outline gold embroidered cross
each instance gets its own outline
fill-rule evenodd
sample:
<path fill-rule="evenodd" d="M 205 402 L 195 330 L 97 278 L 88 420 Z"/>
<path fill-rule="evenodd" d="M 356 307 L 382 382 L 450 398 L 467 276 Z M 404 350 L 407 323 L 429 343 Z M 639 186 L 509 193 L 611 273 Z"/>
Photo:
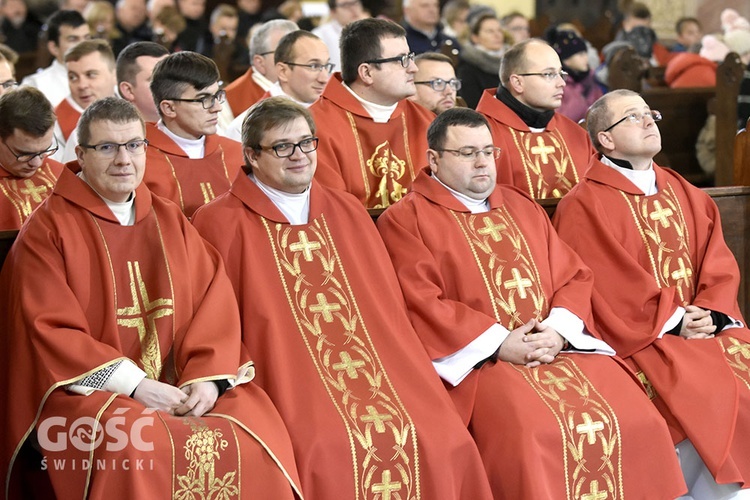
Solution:
<path fill-rule="evenodd" d="M 337 303 L 331 304 L 328 303 L 326 298 L 323 293 L 317 293 L 316 296 L 318 303 L 310 306 L 309 310 L 314 313 L 318 313 L 319 312 L 323 314 L 323 318 L 325 322 L 330 323 L 334 320 L 332 313 L 341 310 L 341 305 Z"/>
<path fill-rule="evenodd" d="M 591 417 L 587 412 L 583 412 L 582 416 L 584 423 L 580 424 L 576 426 L 576 431 L 580 434 L 587 434 L 588 445 L 589 443 L 591 445 L 595 443 L 596 439 L 595 433 L 604 429 L 604 425 L 602 421 L 598 421 L 594 422 Z"/>
<path fill-rule="evenodd" d="M 301 251 L 306 262 L 310 262 L 313 260 L 313 256 L 312 252 L 321 248 L 320 242 L 316 241 L 309 241 L 307 237 L 306 232 L 302 231 L 298 232 L 299 241 L 290 245 L 290 251 L 297 252 Z"/>
<path fill-rule="evenodd" d="M 494 224 L 491 218 L 486 216 L 483 219 L 485 226 L 477 231 L 480 235 L 490 235 L 492 239 L 496 242 L 500 241 L 502 238 L 501 232 L 506 230 L 506 226 L 502 223 L 498 224 Z"/>
<path fill-rule="evenodd" d="M 367 408 L 368 415 L 364 415 L 360 417 L 360 420 L 365 423 L 371 422 L 374 423 L 376 432 L 381 433 L 385 432 L 385 427 L 384 422 L 392 420 L 392 415 L 388 414 L 379 414 L 374 406 L 369 405 L 365 407 Z"/>
<path fill-rule="evenodd" d="M 728 339 L 734 344 L 727 349 L 728 354 L 733 355 L 739 352 L 745 359 L 750 359 L 750 344 L 745 343 L 741 343 L 733 338 Z"/>
<path fill-rule="evenodd" d="M 40 203 L 43 199 L 40 195 L 47 192 L 48 190 L 47 186 L 36 186 L 29 178 L 24 181 L 24 188 L 19 189 L 19 192 L 24 195 L 30 195 L 32 199 L 35 203 Z"/>
<path fill-rule="evenodd" d="M 212 188 L 211 183 L 207 182 L 201 182 L 200 187 L 203 197 L 205 204 L 211 201 L 215 198 L 215 195 Z"/>
<path fill-rule="evenodd" d="M 507 290 L 512 288 L 516 288 L 518 292 L 521 299 L 525 299 L 527 296 L 525 289 L 531 287 L 532 283 L 530 279 L 526 278 L 522 278 L 520 272 L 517 268 L 513 268 L 511 272 L 513 279 L 504 282 L 503 287 Z"/>
<path fill-rule="evenodd" d="M 661 204 L 657 199 L 654 203 L 655 210 L 650 214 L 649 213 L 649 218 L 654 221 L 660 221 L 663 228 L 669 228 L 670 224 L 668 217 L 673 216 L 673 211 L 669 208 L 664 209 Z"/>
<path fill-rule="evenodd" d="M 551 154 L 555 152 L 555 147 L 551 145 L 547 146 L 544 141 L 543 137 L 539 136 L 537 139 L 537 146 L 531 147 L 531 152 L 532 154 L 541 156 L 543 164 L 548 164 L 548 154 Z"/>
<path fill-rule="evenodd" d="M 544 385 L 554 385 L 557 389 L 562 390 L 566 390 L 564 383 L 570 380 L 568 377 L 558 377 L 554 376 L 551 372 L 548 371 L 545 373 L 546 379 L 541 381 Z"/>
<path fill-rule="evenodd" d="M 347 351 L 343 351 L 339 353 L 341 362 L 332 365 L 333 369 L 339 371 L 345 370 L 348 376 L 352 379 L 358 378 L 357 368 L 365 366 L 365 362 L 361 360 L 353 360 Z"/>
<path fill-rule="evenodd" d="M 385 470 L 382 474 L 381 479 L 382 483 L 373 484 L 371 489 L 372 493 L 381 493 L 381 500 L 390 500 L 392 492 L 401 490 L 402 485 L 400 481 L 391 482 L 391 474 L 390 470 Z"/>
<path fill-rule="evenodd" d="M 117 309 L 117 324 L 129 328 L 133 328 L 137 330 L 141 346 L 141 360 L 148 377 L 158 381 L 161 370 L 161 359 L 158 333 L 154 322 L 161 317 L 171 316 L 174 312 L 172 299 L 163 298 L 150 300 L 145 282 L 142 278 L 139 263 L 128 261 L 127 266 L 130 279 L 130 291 L 133 305 Z"/>
<path fill-rule="evenodd" d="M 672 279 L 678 281 L 682 279 L 688 280 L 692 275 L 692 270 L 686 267 L 682 257 L 678 258 L 679 269 L 672 272 L 671 275 Z"/>
<path fill-rule="evenodd" d="M 608 495 L 606 491 L 600 490 L 598 488 L 598 480 L 592 480 L 590 484 L 590 492 L 586 494 L 582 495 L 581 500 L 604 500 L 608 498 Z"/>

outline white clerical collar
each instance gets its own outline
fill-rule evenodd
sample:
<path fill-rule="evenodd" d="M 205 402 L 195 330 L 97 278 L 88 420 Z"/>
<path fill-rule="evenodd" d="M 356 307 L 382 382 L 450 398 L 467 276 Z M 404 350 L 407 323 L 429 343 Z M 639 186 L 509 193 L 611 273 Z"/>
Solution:
<path fill-rule="evenodd" d="M 272 86 L 268 90 L 270 94 L 274 97 L 278 96 L 285 97 L 302 106 L 307 108 L 313 103 L 306 103 L 298 100 L 286 93 L 284 91 L 281 87 L 280 82 L 272 83 Z"/>
<path fill-rule="evenodd" d="M 292 225 L 300 225 L 307 224 L 309 219 L 310 205 L 310 186 L 302 193 L 290 193 L 284 192 L 266 185 L 257 179 L 252 172 L 248 174 L 249 179 L 257 185 L 283 214 Z"/>
<path fill-rule="evenodd" d="M 135 224 L 135 208 L 134 204 L 135 192 L 132 192 L 128 200 L 124 202 L 116 202 L 102 196 L 87 180 L 82 170 L 77 175 L 93 189 L 110 209 L 121 225 L 126 226 L 131 226 Z"/>
<path fill-rule="evenodd" d="M 387 123 L 390 119 L 398 104 L 398 102 L 390 106 L 386 106 L 373 103 L 364 99 L 344 83 L 341 84 L 361 103 L 365 110 L 371 117 L 375 123 Z"/>
<path fill-rule="evenodd" d="M 602 156 L 601 162 L 619 172 L 627 178 L 646 195 L 649 196 L 656 194 L 658 190 L 656 185 L 655 174 L 652 161 L 647 170 L 636 170 L 628 168 L 624 168 L 617 165 L 605 156 Z"/>
<path fill-rule="evenodd" d="M 490 207 L 488 199 L 478 200 L 467 196 L 451 188 L 444 183 L 433 173 L 431 173 L 432 178 L 434 179 L 446 189 L 473 214 L 480 213 L 484 213 L 489 211 Z"/>
<path fill-rule="evenodd" d="M 69 95 L 65 97 L 65 98 L 68 102 L 73 108 L 75 110 L 82 114 L 85 110 L 73 99 L 72 95 Z"/>
<path fill-rule="evenodd" d="M 162 120 L 159 120 L 156 125 L 158 129 L 165 133 L 172 140 L 187 154 L 190 159 L 202 159 L 205 154 L 205 135 L 200 137 L 199 139 L 186 139 L 175 134 L 164 124 Z"/>
<path fill-rule="evenodd" d="M 268 91 L 273 84 L 272 82 L 259 72 L 253 67 L 253 72 L 251 75 L 252 80 L 256 82 L 264 91 Z"/>

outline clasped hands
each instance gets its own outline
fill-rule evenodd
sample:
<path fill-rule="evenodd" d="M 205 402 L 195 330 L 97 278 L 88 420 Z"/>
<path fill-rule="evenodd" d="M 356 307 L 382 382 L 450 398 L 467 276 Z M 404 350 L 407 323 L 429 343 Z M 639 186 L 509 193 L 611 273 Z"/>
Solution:
<path fill-rule="evenodd" d="M 562 349 L 565 341 L 559 333 L 550 327 L 543 324 L 535 318 L 525 324 L 511 331 L 501 345 L 498 354 L 498 359 L 531 368 L 538 366 L 544 363 L 551 363 Z"/>
<path fill-rule="evenodd" d="M 686 312 L 682 319 L 680 331 L 680 336 L 686 339 L 700 339 L 713 338 L 716 327 L 713 323 L 710 310 L 706 310 L 693 305 L 687 305 L 685 308 Z"/>
<path fill-rule="evenodd" d="M 153 408 L 177 416 L 192 416 L 199 417 L 212 410 L 218 397 L 219 391 L 215 383 L 211 381 L 197 382 L 180 389 L 171 385 L 150 379 L 145 378 L 139 383 L 132 397 L 148 408 Z"/>

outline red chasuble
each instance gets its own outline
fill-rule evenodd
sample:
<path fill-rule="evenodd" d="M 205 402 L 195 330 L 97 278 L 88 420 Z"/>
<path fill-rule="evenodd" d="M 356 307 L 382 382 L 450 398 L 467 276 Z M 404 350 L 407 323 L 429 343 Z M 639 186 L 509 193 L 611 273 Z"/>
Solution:
<path fill-rule="evenodd" d="M 481 499 L 492 498 L 476 447 L 452 406 L 409 323 L 398 284 L 384 246 L 368 214 L 351 195 L 312 183 L 309 224 L 291 226 L 278 209 L 248 177 L 241 172 L 229 192 L 196 213 L 194 222 L 203 236 L 215 245 L 224 258 L 240 304 L 244 342 L 258 363 L 256 381 L 265 389 L 284 418 L 292 438 L 304 494 L 313 499 L 355 498 L 364 499 Z"/>
<path fill-rule="evenodd" d="M 672 499 L 686 491 L 668 430 L 630 371 L 616 359 L 599 354 L 559 354 L 554 362 L 531 369 L 503 361 L 475 370 L 456 387 L 446 385 L 475 439 L 483 457 L 495 498 L 523 499 L 633 498 Z M 574 253 L 557 237 L 544 210 L 514 187 L 498 186 L 489 199 L 491 211 L 474 215 L 424 170 L 415 180 L 412 193 L 381 215 L 377 223 L 392 259 L 406 299 L 410 317 L 432 360 L 456 353 L 497 322 L 511 331 L 533 318 L 544 320 L 552 307 L 564 307 L 583 319 L 591 331 L 590 313 L 591 273 Z"/>
<path fill-rule="evenodd" d="M 485 90 L 476 109 L 488 118 L 495 144 L 503 150 L 501 156 L 496 162 L 498 169 L 497 183 L 514 185 L 534 198 L 558 198 L 564 196 L 579 181 L 588 165 L 589 159 L 595 152 L 586 130 L 562 114 L 556 113 L 543 132 L 537 133 L 531 131 L 521 118 L 506 105 L 495 97 L 496 89 Z"/>
<path fill-rule="evenodd" d="M 0 230 L 18 230 L 34 209 L 46 199 L 52 192 L 58 177 L 63 169 L 63 165 L 56 161 L 48 158 L 36 172 L 30 178 L 20 178 L 13 175 L 0 166 L 0 216 Z"/>
<path fill-rule="evenodd" d="M 61 101 L 55 109 L 55 113 L 58 123 L 63 134 L 64 140 L 68 140 L 72 132 L 76 127 L 81 115 L 81 113 L 70 104 L 69 99 L 73 99 L 69 96 Z M 60 145 L 60 147 L 64 147 L 64 145 Z"/>
<path fill-rule="evenodd" d="M 205 137 L 205 153 L 203 159 L 190 159 L 184 150 L 152 123 L 146 123 L 146 137 L 149 142 L 144 182 L 154 194 L 167 198 L 178 204 L 187 217 L 191 217 L 196 209 L 228 190 L 234 177 L 244 162 L 241 143 L 215 134 Z"/>
<path fill-rule="evenodd" d="M 252 79 L 253 70 L 252 65 L 246 73 L 236 79 L 226 87 L 226 98 L 232 112 L 235 117 L 240 114 L 258 101 L 266 91 Z"/>
<path fill-rule="evenodd" d="M 384 208 L 401 199 L 408 190 L 419 169 L 425 163 L 427 146 L 426 131 L 435 116 L 431 111 L 406 99 L 400 100 L 388 123 L 375 123 L 359 102 L 343 85 L 340 74 L 336 73 L 330 79 L 322 95 L 310 108 L 317 126 L 317 135 L 320 139 L 318 151 L 318 164 L 315 177 L 321 184 L 350 192 L 367 208 Z"/>
<path fill-rule="evenodd" d="M 740 278 L 735 258 L 724 241 L 718 209 L 710 197 L 672 171 L 654 165 L 658 194 L 647 197 L 624 176 L 594 157 L 582 183 L 560 202 L 554 220 L 560 234 L 592 269 L 595 275 L 593 313 L 604 339 L 628 360 L 651 389 L 653 401 L 667 420 L 675 443 L 689 437 L 718 483 L 749 483 L 750 473 L 750 334 L 746 328 L 726 329 L 713 339 L 689 340 L 667 334 L 658 340 L 658 335 L 677 307 L 690 304 L 724 313 L 738 320 L 743 320 L 736 300 Z"/>
<path fill-rule="evenodd" d="M 174 416 L 147 409 L 129 396 L 98 390 L 87 396 L 67 392 L 64 387 L 124 359 L 132 360 L 152 378 L 181 387 L 200 381 L 236 378 L 239 370 L 253 367 L 240 343 L 240 325 L 232 289 L 218 253 L 199 236 L 172 202 L 155 197 L 142 184 L 135 193 L 136 224 L 122 227 L 100 197 L 87 185 L 66 168 L 61 175 L 53 195 L 31 215 L 7 258 L 0 281 L 0 332 L 1 338 L 0 363 L 5 373 L 0 379 L 2 451 L 0 466 L 6 496 L 19 497 L 16 480 L 24 467 L 13 467 L 24 439 L 38 441 L 57 498 L 292 498 L 299 489 L 292 448 L 284 424 L 266 394 L 252 383 L 244 383 L 220 396 L 212 412 L 200 418 Z M 89 439 L 95 423 L 99 427 L 97 440 Z"/>

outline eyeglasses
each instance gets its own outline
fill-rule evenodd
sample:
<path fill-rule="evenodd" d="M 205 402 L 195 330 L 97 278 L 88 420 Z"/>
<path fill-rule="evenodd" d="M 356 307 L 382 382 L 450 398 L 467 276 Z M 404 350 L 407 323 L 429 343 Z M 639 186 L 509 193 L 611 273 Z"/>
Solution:
<path fill-rule="evenodd" d="M 203 108 L 207 110 L 213 108 L 216 102 L 224 103 L 226 99 L 226 93 L 223 89 L 218 91 L 212 95 L 208 95 L 203 97 L 190 99 L 176 98 L 167 99 L 170 100 L 182 102 L 192 102 L 201 103 Z"/>
<path fill-rule="evenodd" d="M 272 51 L 268 51 L 257 54 L 255 55 L 264 56 L 276 53 L 275 52 L 275 50 L 270 50 Z"/>
<path fill-rule="evenodd" d="M 460 79 L 456 79 L 444 80 L 440 78 L 426 81 L 415 81 L 414 84 L 425 85 L 429 85 L 434 91 L 440 92 L 445 90 L 446 86 L 450 86 L 454 91 L 459 91 L 462 87 L 462 83 Z"/>
<path fill-rule="evenodd" d="M 415 58 L 415 52 L 411 52 L 404 55 L 396 56 L 388 58 L 377 59 L 364 61 L 364 63 L 372 64 L 376 64 L 392 62 L 400 62 L 402 67 L 406 68 L 413 62 Z"/>
<path fill-rule="evenodd" d="M 0 86 L 5 90 L 13 89 L 19 85 L 17 81 L 13 80 L 8 80 L 6 81 L 2 82 L 1 81 Z"/>
<path fill-rule="evenodd" d="M 257 149 L 264 150 L 273 150 L 278 158 L 286 158 L 291 157 L 294 153 L 296 148 L 299 148 L 302 153 L 311 153 L 317 149 L 319 139 L 315 136 L 310 138 L 304 139 L 297 143 L 286 142 L 277 144 L 269 147 L 259 145 Z"/>
<path fill-rule="evenodd" d="M 149 142 L 145 139 L 140 140 L 135 140 L 124 143 L 116 143 L 110 142 L 93 145 L 88 145 L 80 144 L 81 147 L 94 150 L 95 152 L 104 157 L 114 158 L 117 155 L 121 147 L 125 147 L 127 153 L 132 156 L 140 155 L 144 154 Z"/>
<path fill-rule="evenodd" d="M 6 147 L 16 159 L 19 163 L 27 163 L 31 162 L 34 158 L 38 157 L 43 160 L 49 157 L 57 152 L 59 148 L 56 140 L 55 145 L 44 151 L 31 153 L 24 153 L 18 154 L 3 141 L 3 143 Z"/>
<path fill-rule="evenodd" d="M 325 69 L 327 73 L 331 73 L 335 65 L 335 64 L 331 63 L 321 64 L 317 63 L 303 64 L 287 62 L 283 63 L 292 66 L 296 66 L 308 68 L 314 72 L 320 72 Z"/>
<path fill-rule="evenodd" d="M 472 161 L 480 157 L 480 155 L 487 159 L 491 158 L 496 159 L 500 158 L 502 149 L 498 147 L 489 146 L 482 149 L 477 149 L 470 147 L 464 147 L 457 149 L 438 149 L 437 152 L 449 152 L 463 160 Z"/>
<path fill-rule="evenodd" d="M 556 72 L 543 72 L 529 73 L 517 74 L 517 76 L 540 76 L 549 82 L 553 81 L 559 76 L 564 80 L 569 74 L 565 71 L 561 70 Z"/>
<path fill-rule="evenodd" d="M 654 122 L 659 122 L 662 118 L 662 114 L 656 110 L 652 110 L 647 112 L 641 113 L 631 113 L 620 119 L 610 126 L 603 130 L 603 132 L 607 132 L 614 128 L 614 127 L 627 120 L 634 124 L 640 124 L 644 119 L 647 116 L 652 118 Z"/>

